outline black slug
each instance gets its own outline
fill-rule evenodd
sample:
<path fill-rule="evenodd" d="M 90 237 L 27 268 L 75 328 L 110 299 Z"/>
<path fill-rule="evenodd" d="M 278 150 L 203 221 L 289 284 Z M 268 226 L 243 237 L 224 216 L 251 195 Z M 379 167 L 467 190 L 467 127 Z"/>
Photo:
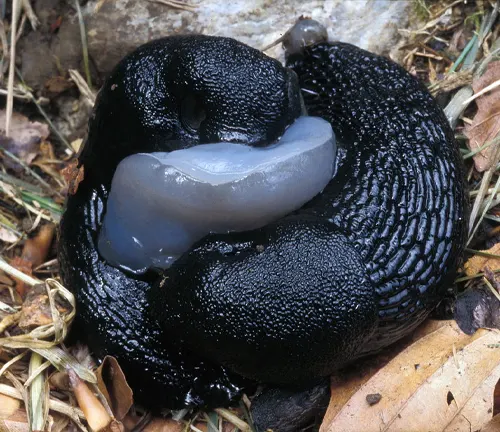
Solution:
<path fill-rule="evenodd" d="M 443 113 L 420 83 L 394 62 L 347 44 L 323 42 L 290 54 L 286 68 L 261 53 L 231 39 L 202 36 L 176 36 L 148 43 L 125 58 L 114 70 L 101 91 L 89 125 L 89 136 L 79 161 L 84 168 L 84 178 L 75 195 L 69 197 L 60 232 L 60 262 L 64 283 L 75 292 L 78 303 L 76 330 L 99 358 L 107 354 L 117 357 L 135 393 L 135 400 L 153 408 L 228 404 L 248 382 L 256 381 L 284 385 L 308 384 L 359 357 L 389 345 L 415 328 L 435 307 L 454 278 L 464 250 L 467 208 L 461 160 L 452 132 Z M 111 266 L 99 253 L 97 247 L 113 175 L 122 159 L 137 153 L 169 152 L 222 141 L 269 149 L 281 146 L 278 140 L 303 112 L 300 92 L 308 114 L 328 121 L 335 132 L 337 153 L 331 181 L 312 194 L 308 202 L 288 214 L 253 230 L 205 235 L 163 270 L 129 271 Z M 288 187 L 277 195 L 293 194 L 300 186 Z M 266 187 L 273 188 L 273 182 L 266 177 Z"/>

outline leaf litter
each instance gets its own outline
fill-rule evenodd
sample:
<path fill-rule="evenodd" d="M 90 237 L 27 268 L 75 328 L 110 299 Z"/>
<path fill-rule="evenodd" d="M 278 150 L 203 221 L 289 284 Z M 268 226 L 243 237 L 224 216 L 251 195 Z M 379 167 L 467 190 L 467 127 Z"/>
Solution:
<path fill-rule="evenodd" d="M 28 431 L 31 425 L 46 430 L 95 430 L 192 431 L 214 431 L 253 430 L 248 412 L 252 395 L 237 409 L 219 409 L 209 413 L 172 412 L 173 418 L 153 417 L 133 405 L 133 395 L 116 360 L 108 357 L 98 369 L 87 351 L 81 347 L 67 347 L 62 344 L 75 313 L 75 302 L 71 292 L 60 284 L 54 242 L 50 234 L 62 214 L 64 196 L 75 191 L 84 173 L 74 163 L 74 149 L 54 127 L 40 102 L 20 80 L 7 91 L 16 97 L 15 108 L 34 103 L 42 117 L 41 121 L 32 121 L 16 111 L 10 118 L 9 138 L 0 130 L 0 192 L 3 196 L 0 207 L 0 236 L 2 252 L 0 263 L 0 431 Z M 332 376 L 330 403 L 320 430 L 427 430 L 431 431 L 498 430 L 500 407 L 500 336 L 496 330 L 480 330 L 468 337 L 452 322 L 429 321 L 414 334 L 375 357 L 360 361 L 350 369 Z M 475 209 L 471 227 L 471 249 L 458 283 L 459 290 L 489 290 L 498 286 L 496 272 L 500 271 L 498 242 L 500 215 L 497 208 L 500 201 L 497 166 L 500 152 L 494 152 L 500 141 L 500 95 L 498 87 L 477 97 L 479 92 L 500 80 L 500 60 L 495 53 L 500 29 L 494 18 L 495 4 L 484 1 L 469 6 L 460 1 L 418 2 L 421 7 L 422 23 L 418 31 L 404 30 L 409 43 L 402 48 L 404 66 L 429 85 L 429 89 L 439 97 L 462 91 L 461 103 L 454 106 L 456 131 L 468 168 L 471 200 Z M 90 105 L 95 99 L 95 92 L 76 71 L 70 71 L 71 78 Z M 48 88 L 50 97 L 55 97 L 74 84 L 61 77 L 53 77 Z M 3 110 L 0 114 L 0 126 L 7 122 Z M 29 11 L 22 9 L 22 17 Z"/>

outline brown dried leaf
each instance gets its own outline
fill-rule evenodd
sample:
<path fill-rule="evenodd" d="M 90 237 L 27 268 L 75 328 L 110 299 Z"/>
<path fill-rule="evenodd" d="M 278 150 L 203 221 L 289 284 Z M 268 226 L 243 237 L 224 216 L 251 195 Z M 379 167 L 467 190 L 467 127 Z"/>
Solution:
<path fill-rule="evenodd" d="M 41 227 L 38 234 L 33 238 L 26 240 L 20 257 L 16 257 L 11 261 L 11 265 L 15 267 L 19 270 L 28 275 L 32 275 L 32 269 L 37 267 L 42 264 L 46 260 L 55 232 L 55 225 L 48 224 Z M 16 290 L 21 297 L 24 298 L 29 287 L 22 281 L 18 280 L 16 283 Z"/>
<path fill-rule="evenodd" d="M 52 417 L 53 423 L 50 432 L 64 432 L 70 430 L 69 427 L 69 418 L 65 416 L 57 414 L 58 413 L 52 413 L 52 415 L 48 418 Z"/>
<path fill-rule="evenodd" d="M 29 239 L 25 242 L 21 256 L 21 258 L 31 263 L 33 268 L 36 268 L 45 262 L 55 233 L 55 225 L 51 224 L 46 224 L 41 227 L 38 233 L 35 237 Z"/>
<path fill-rule="evenodd" d="M 133 393 L 131 389 L 128 385 L 125 377 L 116 359 L 111 356 L 106 356 L 102 363 L 96 371 L 96 375 L 98 381 L 97 385 L 106 398 L 116 418 L 121 421 L 129 411 L 133 403 Z"/>
<path fill-rule="evenodd" d="M 496 88 L 483 95 L 476 99 L 478 110 L 474 118 L 472 123 L 465 128 L 464 133 L 469 139 L 469 149 L 474 150 L 493 140 L 500 131 L 500 89 Z M 486 72 L 479 78 L 473 81 L 472 86 L 476 94 L 487 86 L 500 79 L 500 60 L 489 64 Z M 474 156 L 475 167 L 480 173 L 490 168 L 493 162 L 492 158 L 494 154 L 494 147 L 490 146 Z"/>
<path fill-rule="evenodd" d="M 496 384 L 495 386 L 494 393 L 493 415 L 495 416 L 499 414 L 500 414 L 500 379 Z"/>
<path fill-rule="evenodd" d="M 109 415 L 106 409 L 99 400 L 89 388 L 84 381 L 82 381 L 72 369 L 68 369 L 68 373 L 71 387 L 77 400 L 79 406 L 82 410 L 91 429 L 96 432 L 112 430 L 116 429 L 114 424 L 115 420 Z"/>
<path fill-rule="evenodd" d="M 20 257 L 15 257 L 10 261 L 10 265 L 28 276 L 32 276 L 32 264 L 28 261 L 27 261 Z M 21 298 L 24 298 L 28 289 L 28 287 L 25 283 L 18 279 L 16 282 L 16 288 L 15 286 L 16 291 Z"/>
<path fill-rule="evenodd" d="M 320 430 L 324 432 L 337 431 L 425 431 L 429 432 L 440 431 L 477 430 L 492 418 L 493 389 L 500 376 L 500 349 L 494 347 L 500 338 L 499 332 L 481 330 L 472 336 L 467 336 L 460 331 L 454 322 L 449 321 L 441 327 L 420 339 L 404 350 L 381 369 L 358 370 L 357 377 L 338 375 L 332 381 L 332 398 Z M 379 393 L 383 397 L 376 405 L 370 406 L 366 400 L 366 395 Z"/>
<path fill-rule="evenodd" d="M 48 125 L 37 122 L 32 122 L 26 117 L 17 113 L 13 113 L 9 134 L 6 138 L 4 126 L 6 121 L 6 110 L 0 110 L 0 147 L 6 149 L 28 165 L 31 163 L 38 153 L 40 143 L 48 138 L 50 132 Z M 11 168 L 20 169 L 19 165 L 7 159 L 6 162 Z"/>
<path fill-rule="evenodd" d="M 182 422 L 178 422 L 171 419 L 163 418 L 154 418 L 146 424 L 141 430 L 143 432 L 181 432 L 185 430 L 185 426 Z M 127 430 L 134 430 L 134 426 L 135 428 L 141 420 L 141 417 L 136 416 L 129 414 L 122 420 Z"/>
<path fill-rule="evenodd" d="M 75 159 L 66 165 L 68 166 L 61 170 L 61 174 L 68 184 L 68 194 L 73 195 L 77 192 L 78 186 L 80 182 L 84 179 L 84 166 L 78 167 L 78 160 Z"/>
<path fill-rule="evenodd" d="M 21 317 L 21 312 L 17 312 L 12 314 L 7 315 L 0 320 L 0 334 L 1 334 L 10 327 L 16 325 L 19 321 Z"/>
<path fill-rule="evenodd" d="M 3 227 L 0 227 L 0 241 L 7 243 L 14 243 L 18 241 L 19 239 L 18 235 L 17 235 L 13 232 Z"/>
<path fill-rule="evenodd" d="M 45 88 L 48 93 L 52 96 L 56 96 L 61 93 L 62 93 L 71 88 L 74 87 L 74 82 L 61 76 L 56 76 L 48 79 L 45 83 Z"/>
<path fill-rule="evenodd" d="M 491 271 L 494 271 L 500 269 L 500 259 L 489 257 L 475 255 L 468 260 L 464 265 L 464 269 L 467 276 L 473 276 L 484 271 L 486 267 Z M 487 250 L 481 251 L 482 252 L 494 255 L 500 255 L 500 243 L 496 243 L 493 247 Z"/>
<path fill-rule="evenodd" d="M 21 401 L 2 394 L 0 394 L 0 430 L 7 432 L 28 432 L 29 428 L 28 421 L 25 409 L 21 405 Z"/>
<path fill-rule="evenodd" d="M 20 329 L 28 330 L 43 325 L 49 324 L 53 322 L 51 309 L 49 300 L 45 285 L 41 284 L 35 286 L 27 292 L 26 298 L 23 303 L 21 310 L 21 318 L 19 324 Z M 58 303 L 56 307 L 60 314 L 67 314 L 69 311 L 66 306 Z"/>
<path fill-rule="evenodd" d="M 500 415 L 497 415 L 481 429 L 481 432 L 496 432 L 500 431 Z"/>

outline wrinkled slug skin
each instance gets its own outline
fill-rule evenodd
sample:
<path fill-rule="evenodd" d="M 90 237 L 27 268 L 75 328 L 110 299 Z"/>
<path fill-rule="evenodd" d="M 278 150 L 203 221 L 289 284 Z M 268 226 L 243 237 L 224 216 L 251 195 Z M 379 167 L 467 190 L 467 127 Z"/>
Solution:
<path fill-rule="evenodd" d="M 238 118 L 237 111 L 250 112 L 246 102 L 261 100 L 252 92 L 274 79 L 261 69 L 258 81 L 233 92 L 237 78 L 209 100 L 215 110 L 226 95 L 228 100 L 217 121 L 199 134 L 183 129 L 176 110 L 177 102 L 165 101 L 167 77 L 175 84 L 186 71 L 169 66 L 177 52 L 198 59 L 213 58 L 210 47 L 223 59 L 216 86 L 221 82 L 224 69 L 248 57 L 230 55 L 237 42 L 219 38 L 189 37 L 167 39 L 147 45 L 122 61 L 101 91 L 89 129 L 89 139 L 79 161 L 85 166 L 85 178 L 75 195 L 70 197 L 61 225 L 60 260 L 64 284 L 75 292 L 78 303 L 77 329 L 97 356 L 116 355 L 134 391 L 136 400 L 149 406 L 220 405 L 228 403 L 245 383 L 240 376 L 281 384 L 306 382 L 327 374 L 355 358 L 388 345 L 414 329 L 437 304 L 453 280 L 464 250 L 467 210 L 463 172 L 458 149 L 444 115 L 422 85 L 396 64 L 345 43 L 318 44 L 289 60 L 289 66 L 297 73 L 308 113 L 330 120 L 344 154 L 335 177 L 323 192 L 297 212 L 263 228 L 243 233 L 207 236 L 159 276 L 150 273 L 138 280 L 104 263 L 96 250 L 96 241 L 113 172 L 120 159 L 135 152 L 167 151 L 232 135 L 254 145 L 274 139 L 299 113 L 294 111 L 288 118 L 281 110 L 263 129 L 258 121 L 245 130 L 246 119 Z M 287 96 L 284 84 L 276 102 L 280 107 L 301 105 Z M 178 147 L 161 148 L 165 139 L 176 140 Z M 239 127 L 228 130 L 226 120 L 235 121 Z M 218 67 L 207 61 L 204 70 Z M 230 119 L 224 119 L 223 111 L 232 113 Z M 203 43 L 203 56 L 195 55 Z M 159 81 L 151 71 L 161 71 Z M 257 110 L 269 105 L 259 103 Z"/>
<path fill-rule="evenodd" d="M 114 169 L 124 157 L 137 152 L 168 151 L 201 143 L 214 142 L 237 134 L 238 141 L 258 144 L 272 141 L 283 134 L 284 130 L 301 112 L 297 78 L 276 61 L 249 47 L 230 39 L 200 36 L 162 38 L 143 46 L 118 64 L 100 92 L 90 121 L 88 139 L 78 161 L 84 166 L 84 178 L 76 193 L 68 198 L 67 207 L 60 226 L 59 258 L 64 284 L 76 294 L 77 314 L 74 331 L 99 359 L 108 354 L 117 358 L 134 392 L 134 400 L 151 408 L 181 408 L 187 405 L 224 406 L 237 395 L 244 380 L 184 349 L 177 342 L 169 341 L 150 314 L 146 295 L 156 274 L 147 275 L 141 279 L 134 278 L 107 264 L 95 249 Z M 182 123 L 177 109 L 186 95 L 194 95 L 202 100 L 207 111 L 207 123 L 197 131 L 187 130 Z"/>
<path fill-rule="evenodd" d="M 395 63 L 347 44 L 325 43 L 308 48 L 302 56 L 289 59 L 289 65 L 298 75 L 308 113 L 330 121 L 345 155 L 336 175 L 324 191 L 296 213 L 262 229 L 241 234 L 208 236 L 166 271 L 151 292 L 152 305 L 166 331 L 179 335 L 189 345 L 213 360 L 251 378 L 281 384 L 305 381 L 328 373 L 356 357 L 379 349 L 397 340 L 415 328 L 437 304 L 453 281 L 463 253 L 466 232 L 467 210 L 462 162 L 451 130 L 443 113 L 422 85 Z"/>

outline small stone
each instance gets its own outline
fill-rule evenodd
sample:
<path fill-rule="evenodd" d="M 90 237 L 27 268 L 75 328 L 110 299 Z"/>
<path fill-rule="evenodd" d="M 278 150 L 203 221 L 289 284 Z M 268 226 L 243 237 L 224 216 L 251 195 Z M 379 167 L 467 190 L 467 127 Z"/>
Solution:
<path fill-rule="evenodd" d="M 376 394 L 369 394 L 366 396 L 366 400 L 369 405 L 372 406 L 378 403 L 382 399 L 382 395 L 378 393 L 374 393 Z"/>

